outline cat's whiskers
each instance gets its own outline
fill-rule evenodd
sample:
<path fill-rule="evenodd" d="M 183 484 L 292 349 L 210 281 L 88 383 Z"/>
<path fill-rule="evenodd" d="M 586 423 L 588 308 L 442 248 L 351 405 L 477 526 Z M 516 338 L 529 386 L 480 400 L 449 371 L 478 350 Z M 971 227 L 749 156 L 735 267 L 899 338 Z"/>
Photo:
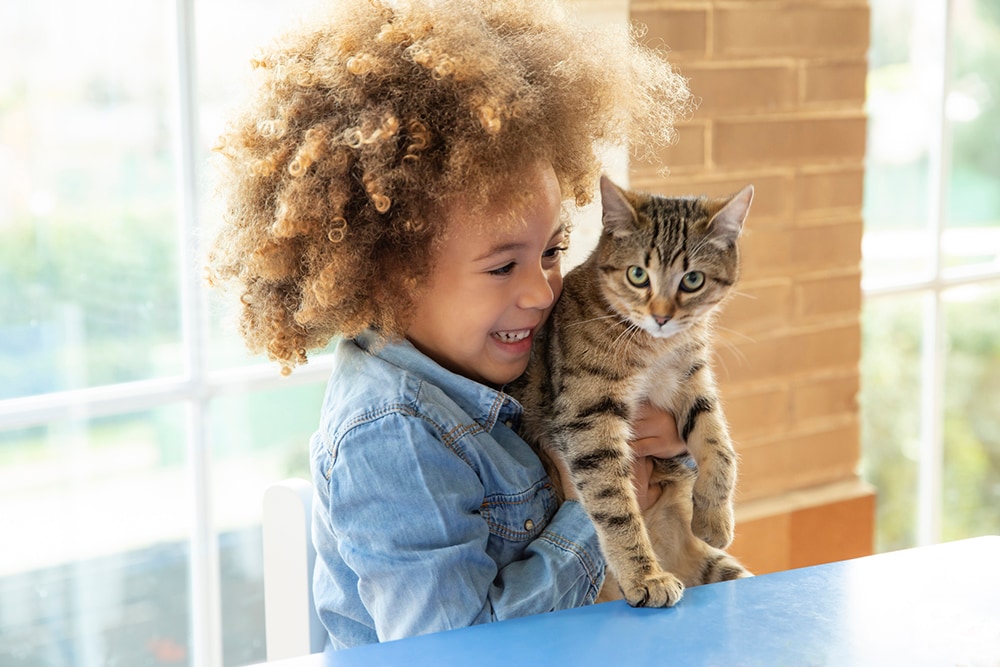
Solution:
<path fill-rule="evenodd" d="M 614 344 L 615 347 L 623 344 L 626 345 L 631 345 L 634 338 L 637 333 L 643 330 L 634 323 L 629 320 L 620 317 L 622 323 L 626 325 L 625 329 L 616 337 Z"/>
<path fill-rule="evenodd" d="M 747 298 L 753 300 L 758 300 L 757 296 L 749 293 L 731 289 L 729 293 L 729 298 L 742 297 Z"/>
<path fill-rule="evenodd" d="M 717 348 L 720 344 L 732 353 L 740 362 L 744 367 L 748 362 L 746 355 L 738 346 L 730 340 L 724 337 L 718 337 L 716 340 Z M 725 363 L 725 359 L 720 355 L 716 355 L 716 358 L 722 366 L 728 376 L 729 372 L 728 366 Z"/>
<path fill-rule="evenodd" d="M 732 334 L 741 338 L 745 341 L 753 343 L 757 342 L 756 338 L 755 338 L 737 330 L 726 327 L 717 324 L 713 326 L 715 330 L 724 332 L 728 334 Z M 720 338 L 721 342 L 726 342 L 725 340 Z"/>
<path fill-rule="evenodd" d="M 616 337 L 612 347 L 616 347 L 622 343 L 622 338 L 628 335 L 633 325 L 630 323 L 624 322 L 626 326 Z"/>

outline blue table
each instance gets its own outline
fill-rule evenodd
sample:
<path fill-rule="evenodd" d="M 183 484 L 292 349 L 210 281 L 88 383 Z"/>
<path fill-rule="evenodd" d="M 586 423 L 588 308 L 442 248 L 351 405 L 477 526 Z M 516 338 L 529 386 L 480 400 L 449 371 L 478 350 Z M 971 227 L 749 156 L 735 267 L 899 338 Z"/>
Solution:
<path fill-rule="evenodd" d="M 669 609 L 632 609 L 621 601 L 273 663 L 277 667 L 479 666 L 646 665 L 801 667 L 817 665 L 937 666 L 1000 667 L 1000 537 L 992 536 L 918 548 L 689 589 L 676 607 Z"/>

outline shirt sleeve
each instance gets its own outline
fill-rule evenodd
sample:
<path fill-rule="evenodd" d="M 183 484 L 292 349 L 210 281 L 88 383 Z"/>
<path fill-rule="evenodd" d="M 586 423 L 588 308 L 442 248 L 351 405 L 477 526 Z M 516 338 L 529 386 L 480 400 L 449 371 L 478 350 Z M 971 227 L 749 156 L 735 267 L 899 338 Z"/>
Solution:
<path fill-rule="evenodd" d="M 577 502 L 564 503 L 541 535 L 529 544 L 522 558 L 500 568 L 487 552 L 489 529 L 480 512 L 485 490 L 474 468 L 441 440 L 435 427 L 417 415 L 392 413 L 355 428 L 339 443 L 330 479 L 330 519 L 342 560 L 358 575 L 358 594 L 374 621 L 378 640 L 383 641 L 593 603 L 604 577 L 604 566 L 593 525 Z"/>

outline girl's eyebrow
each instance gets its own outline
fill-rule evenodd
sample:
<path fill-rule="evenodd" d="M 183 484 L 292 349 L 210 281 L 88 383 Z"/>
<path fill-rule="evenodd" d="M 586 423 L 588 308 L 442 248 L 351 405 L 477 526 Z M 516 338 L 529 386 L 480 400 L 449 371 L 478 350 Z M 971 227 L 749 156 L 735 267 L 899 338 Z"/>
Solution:
<path fill-rule="evenodd" d="M 520 250 L 528 244 L 526 242 L 511 242 L 501 243 L 492 247 L 484 254 L 473 261 L 477 262 L 489 259 L 498 255 L 513 251 Z M 563 222 L 557 229 L 549 239 L 549 244 L 559 236 L 564 234 L 566 230 L 566 226 Z"/>
<path fill-rule="evenodd" d="M 473 261 L 483 261 L 494 257 L 494 256 L 521 249 L 528 244 L 521 242 L 507 242 L 491 247 L 486 253 L 479 257 Z"/>

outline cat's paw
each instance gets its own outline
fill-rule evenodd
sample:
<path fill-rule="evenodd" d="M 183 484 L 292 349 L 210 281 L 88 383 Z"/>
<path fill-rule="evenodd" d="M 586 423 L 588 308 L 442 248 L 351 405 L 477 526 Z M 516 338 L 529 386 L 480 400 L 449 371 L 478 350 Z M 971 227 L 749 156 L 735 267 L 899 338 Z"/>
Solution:
<path fill-rule="evenodd" d="M 630 585 L 621 585 L 622 593 L 628 604 L 634 607 L 670 607 L 677 603 L 683 595 L 684 585 L 677 577 L 668 572 L 661 571 L 633 581 Z"/>
<path fill-rule="evenodd" d="M 733 510 L 728 507 L 718 507 L 710 511 L 699 508 L 696 504 L 692 518 L 692 533 L 710 545 L 720 549 L 725 549 L 733 542 L 735 527 L 735 520 Z"/>

